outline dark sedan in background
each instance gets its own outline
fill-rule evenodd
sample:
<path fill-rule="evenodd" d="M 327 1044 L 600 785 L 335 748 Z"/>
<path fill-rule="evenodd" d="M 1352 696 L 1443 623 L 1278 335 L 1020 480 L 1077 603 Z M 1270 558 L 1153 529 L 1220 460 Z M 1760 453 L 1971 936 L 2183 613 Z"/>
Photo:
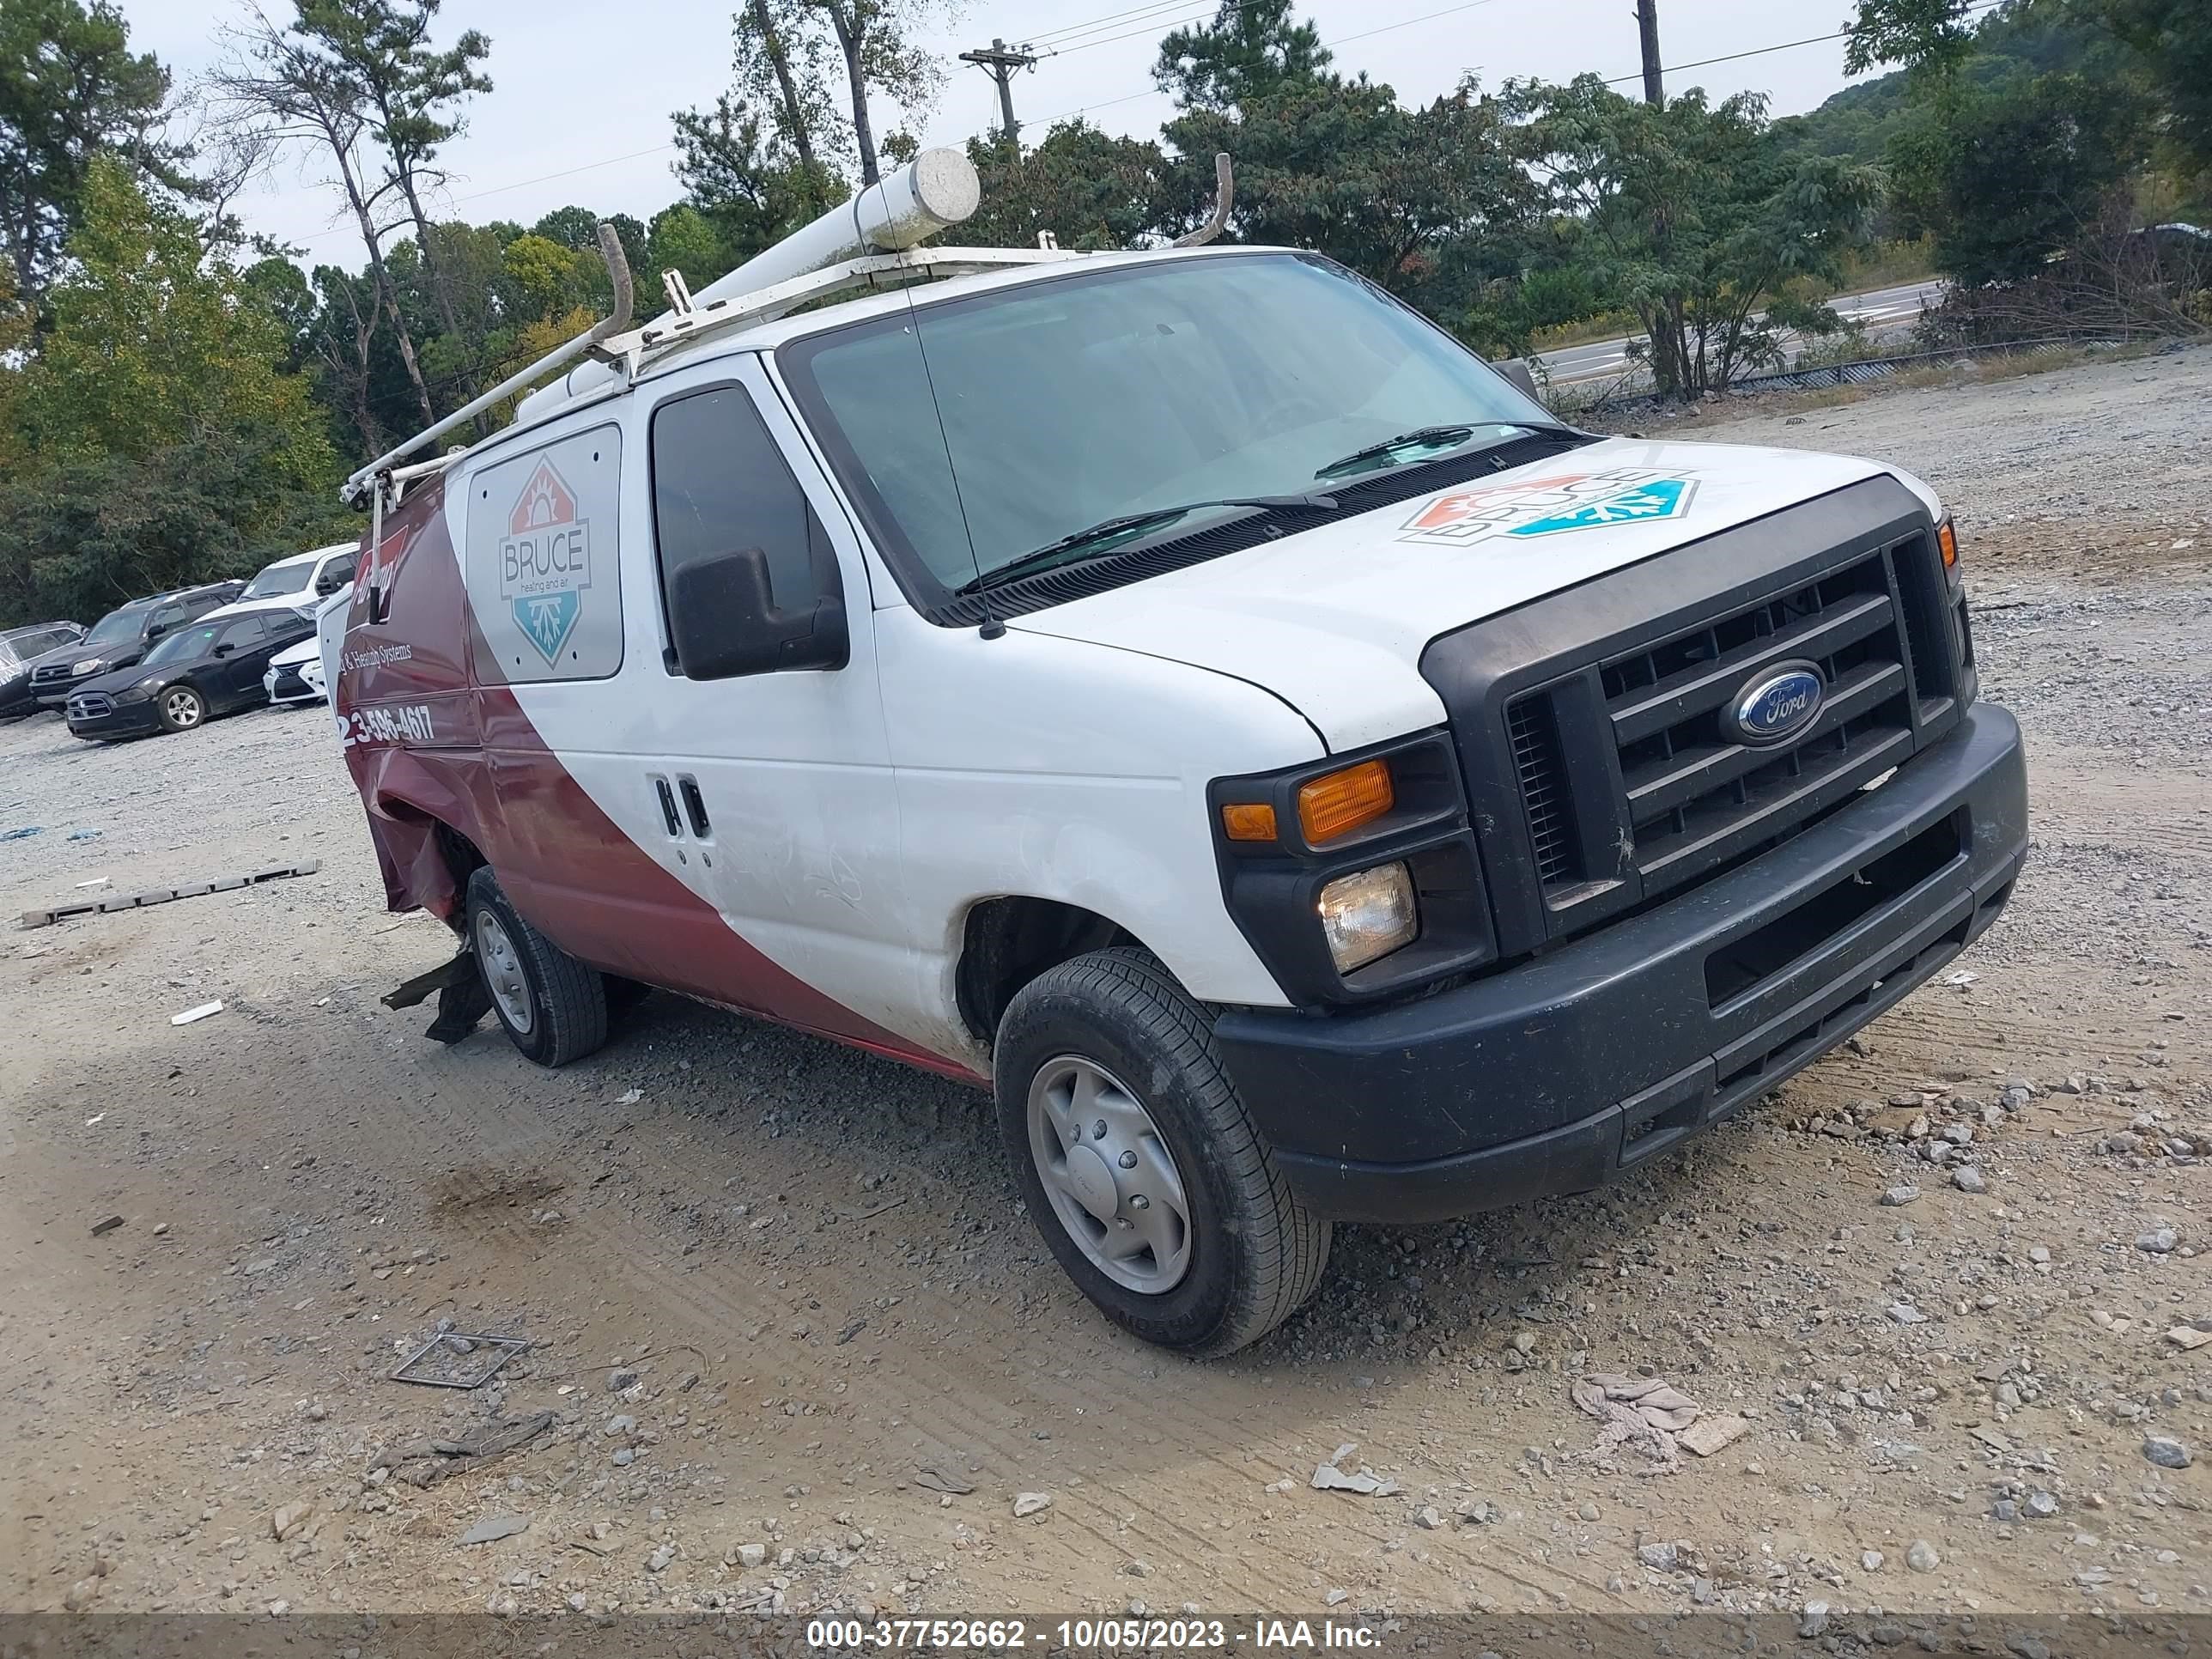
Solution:
<path fill-rule="evenodd" d="M 82 640 L 85 630 L 76 623 L 56 621 L 0 630 L 0 720 L 31 714 L 37 706 L 31 685 L 33 664 L 45 654 L 74 645 Z"/>
<path fill-rule="evenodd" d="M 175 590 L 132 601 L 103 616 L 76 644 L 50 651 L 32 662 L 31 691 L 40 707 L 60 709 L 77 687 L 92 678 L 138 663 L 153 643 L 176 629 L 236 599 L 246 584 L 234 580 Z"/>
<path fill-rule="evenodd" d="M 191 623 L 165 635 L 135 665 L 92 678 L 72 690 L 65 707 L 69 727 L 75 737 L 95 739 L 191 730 L 220 714 L 267 702 L 263 679 L 272 656 L 314 634 L 314 623 L 288 610 Z"/>

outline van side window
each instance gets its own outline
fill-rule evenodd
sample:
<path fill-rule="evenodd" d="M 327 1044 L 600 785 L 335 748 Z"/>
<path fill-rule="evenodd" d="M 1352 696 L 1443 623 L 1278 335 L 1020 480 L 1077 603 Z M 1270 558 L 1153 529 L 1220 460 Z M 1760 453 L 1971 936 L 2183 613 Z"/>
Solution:
<path fill-rule="evenodd" d="M 783 612 L 802 611 L 812 606 L 823 590 L 819 572 L 835 572 L 835 555 L 816 516 L 748 393 L 738 386 L 722 386 L 672 400 L 656 410 L 651 426 L 651 455 L 658 573 L 665 615 L 673 575 L 690 561 L 758 546 L 767 556 L 774 605 Z"/>

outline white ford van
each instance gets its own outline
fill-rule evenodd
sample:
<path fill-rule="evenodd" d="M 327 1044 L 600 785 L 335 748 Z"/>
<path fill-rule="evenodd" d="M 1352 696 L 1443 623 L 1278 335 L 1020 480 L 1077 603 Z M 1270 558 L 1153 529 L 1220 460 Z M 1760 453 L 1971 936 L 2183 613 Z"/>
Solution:
<path fill-rule="evenodd" d="M 846 210 L 829 264 L 739 274 L 641 329 L 604 325 L 570 355 L 597 359 L 525 403 L 517 423 L 459 454 L 358 474 L 376 526 L 335 659 L 335 708 L 394 908 L 428 907 L 459 936 L 444 1036 L 490 1010 L 526 1056 L 556 1066 L 592 1051 L 634 981 L 776 1019 L 994 1090 L 1018 1190 L 1060 1262 L 1107 1315 L 1152 1342 L 1206 1355 L 1250 1342 L 1291 1313 L 1322 1273 L 1334 1222 L 1427 1220 L 1599 1186 L 1762 1095 L 1926 981 L 1998 915 L 2027 847 L 2025 766 L 2014 721 L 1979 702 L 1954 530 L 1927 487 L 1876 462 L 1798 453 L 1598 437 L 1563 425 L 1437 327 L 1356 275 L 1300 251 L 1202 246 L 1109 255 L 924 248 L 887 194 L 928 201 L 949 164 L 929 157 Z"/>

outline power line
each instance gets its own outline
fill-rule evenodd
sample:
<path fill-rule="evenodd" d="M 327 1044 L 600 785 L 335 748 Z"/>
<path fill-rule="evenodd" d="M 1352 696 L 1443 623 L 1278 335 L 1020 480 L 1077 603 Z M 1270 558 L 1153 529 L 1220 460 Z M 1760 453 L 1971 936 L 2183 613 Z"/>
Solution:
<path fill-rule="evenodd" d="M 1492 0 L 1461 0 L 1461 3 L 1359 32 L 1322 43 L 1331 49 L 1491 3 Z M 1086 103 L 1079 108 L 1066 111 L 1047 119 L 1047 126 L 1073 115 L 1081 115 L 1158 94 L 1156 88 L 1110 99 Z"/>
<path fill-rule="evenodd" d="M 1856 31 L 1847 28 L 1832 33 L 1665 67 L 1660 72 L 1668 74 L 1778 52 L 1849 38 Z M 1968 15 L 1993 9 L 2005 0 L 1980 0 L 1962 9 L 1959 15 Z M 1643 80 L 1644 72 L 1641 71 L 1607 78 L 1602 84 L 1614 85 Z"/>

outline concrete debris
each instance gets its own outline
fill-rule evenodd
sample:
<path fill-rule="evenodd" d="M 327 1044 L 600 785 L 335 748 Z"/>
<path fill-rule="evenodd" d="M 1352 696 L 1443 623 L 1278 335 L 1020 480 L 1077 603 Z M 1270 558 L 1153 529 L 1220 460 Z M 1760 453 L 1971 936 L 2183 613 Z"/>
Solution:
<path fill-rule="evenodd" d="M 550 1431 L 556 1414 L 548 1409 L 526 1418 L 510 1420 L 493 1419 L 471 1433 L 452 1438 L 428 1438 L 404 1443 L 384 1451 L 368 1467 L 370 1475 L 383 1468 L 413 1486 L 426 1488 L 452 1476 L 485 1466 Z"/>
<path fill-rule="evenodd" d="M 1013 1502 L 1012 1511 L 1013 1518 L 1025 1518 L 1049 1509 L 1054 1502 L 1051 1494 L 1042 1492 L 1023 1492 L 1017 1495 Z"/>
<path fill-rule="evenodd" d="M 273 1537 L 279 1542 L 288 1542 L 299 1536 L 313 1514 L 315 1506 L 311 1501 L 281 1506 L 272 1513 L 270 1526 Z"/>
<path fill-rule="evenodd" d="M 467 1530 L 458 1541 L 464 1546 L 480 1545 L 512 1536 L 525 1531 L 532 1522 L 527 1516 L 507 1514 L 492 1516 L 479 1522 Z"/>
<path fill-rule="evenodd" d="M 1349 1462 L 1358 1451 L 1358 1443 L 1344 1443 L 1317 1467 L 1309 1484 L 1313 1489 L 1351 1492 L 1361 1495 L 1391 1495 L 1399 1490 L 1396 1481 L 1376 1475 L 1363 1463 L 1356 1473 L 1346 1474 L 1340 1466 Z"/>
<path fill-rule="evenodd" d="M 1741 1437 L 1748 1431 L 1751 1425 L 1746 1419 L 1731 1413 L 1702 1419 L 1680 1432 L 1676 1437 L 1679 1445 L 1700 1457 L 1711 1456 Z"/>

